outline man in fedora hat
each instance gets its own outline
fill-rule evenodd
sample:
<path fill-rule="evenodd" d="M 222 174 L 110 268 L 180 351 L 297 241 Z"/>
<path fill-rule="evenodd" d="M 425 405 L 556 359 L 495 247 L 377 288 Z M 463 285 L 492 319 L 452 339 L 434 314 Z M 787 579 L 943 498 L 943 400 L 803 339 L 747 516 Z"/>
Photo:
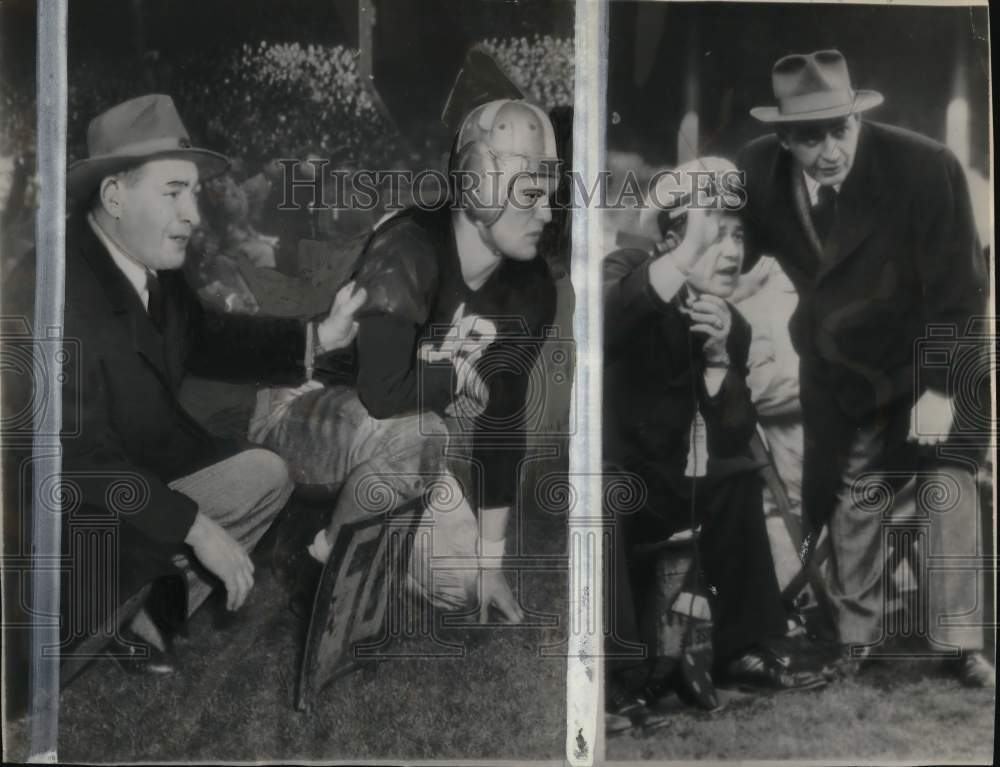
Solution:
<path fill-rule="evenodd" d="M 276 454 L 262 449 L 239 450 L 210 436 L 179 404 L 177 395 L 184 373 L 297 382 L 309 376 L 314 354 L 348 345 L 357 329 L 352 316 L 366 296 L 348 286 L 338 294 L 329 315 L 312 322 L 218 315 L 203 309 L 180 271 L 193 228 L 200 222 L 196 196 L 200 182 L 227 169 L 225 157 L 193 146 L 169 95 L 147 95 L 119 104 L 91 120 L 87 136 L 89 156 L 70 165 L 66 187 L 78 205 L 67 225 L 65 337 L 79 341 L 75 374 L 66 376 L 64 387 L 63 478 L 77 489 L 65 516 L 70 527 L 95 519 L 116 525 L 115 555 L 108 562 L 98 561 L 86 546 L 72 549 L 74 575 L 63 599 L 73 642 L 104 622 L 120 600 L 100 595 L 127 597 L 141 584 L 180 569 L 187 579 L 187 615 L 199 606 L 218 580 L 225 586 L 228 610 L 242 606 L 254 582 L 249 552 L 287 500 L 292 487 L 286 465 Z M 131 628 L 151 646 L 143 671 L 172 671 L 162 637 L 147 612 L 141 612 Z M 108 575 L 91 583 L 97 572 Z"/>
<path fill-rule="evenodd" d="M 928 521 L 928 615 L 924 616 L 931 648 L 950 658 L 959 677 L 970 686 L 992 685 L 994 670 L 981 653 L 983 590 L 976 572 L 934 572 L 938 555 L 974 558 L 980 553 L 974 447 L 983 444 L 970 406 L 977 396 L 954 396 L 954 362 L 966 352 L 974 370 L 985 349 L 969 337 L 971 320 L 986 310 L 985 262 L 976 231 L 968 189 L 960 164 L 946 147 L 923 136 L 861 118 L 884 100 L 879 92 L 853 89 L 844 57 L 836 49 L 783 57 L 772 68 L 772 84 L 777 105 L 754 108 L 751 115 L 775 131 L 746 145 L 738 162 L 746 174 L 748 258 L 773 253 L 801 296 L 789 328 L 800 359 L 800 387 L 805 432 L 803 502 L 814 545 L 822 525 L 830 526 L 829 598 L 845 653 L 855 660 L 842 664 L 849 672 L 859 670 L 858 658 L 876 655 L 885 639 L 885 615 L 892 607 L 883 587 L 887 524 L 902 490 L 917 482 L 921 504 L 916 517 Z M 947 508 L 925 507 L 934 487 L 947 487 Z M 920 352 L 929 342 L 942 365 Z M 874 499 L 888 491 L 888 500 L 882 506 Z"/>
<path fill-rule="evenodd" d="M 756 418 L 746 381 L 751 330 L 743 317 L 728 302 L 737 285 L 744 254 L 737 168 L 728 160 L 706 156 L 663 175 L 650 191 L 650 204 L 641 211 L 640 225 L 655 245 L 651 252 L 622 248 L 604 260 L 605 369 L 604 450 L 608 465 L 641 481 L 642 508 L 635 510 L 607 509 L 616 516 L 613 602 L 616 639 L 638 643 L 641 622 L 659 623 L 663 616 L 651 615 L 657 590 L 656 560 L 664 542 L 677 532 L 699 527 L 700 569 L 711 586 L 715 682 L 762 690 L 804 689 L 823 685 L 824 680 L 814 673 L 789 671 L 787 660 L 775 651 L 786 632 L 786 621 L 765 526 L 757 464 L 749 454 Z M 661 725 L 661 719 L 640 704 L 636 695 L 644 695 L 648 704 L 668 690 L 645 656 L 610 660 L 606 721 L 608 731 Z"/>

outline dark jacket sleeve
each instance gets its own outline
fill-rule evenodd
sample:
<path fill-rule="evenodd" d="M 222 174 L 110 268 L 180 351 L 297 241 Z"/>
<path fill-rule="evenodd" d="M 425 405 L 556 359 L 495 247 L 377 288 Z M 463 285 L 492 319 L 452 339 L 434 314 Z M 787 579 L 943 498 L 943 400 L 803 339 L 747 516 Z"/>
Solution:
<path fill-rule="evenodd" d="M 744 229 L 744 271 L 749 270 L 764 255 L 773 253 L 774 248 L 767 238 L 768 229 L 760 219 L 759 189 L 761 184 L 765 182 L 762 158 L 772 137 L 767 137 L 766 141 L 759 139 L 744 147 L 737 156 L 736 164 L 740 172 L 744 174 L 743 189 L 746 197 L 741 217 Z"/>
<path fill-rule="evenodd" d="M 198 511 L 197 504 L 185 495 L 171 489 L 154 473 L 138 466 L 127 458 L 122 439 L 115 429 L 109 407 L 109 386 L 103 360 L 94 350 L 94 344 L 79 343 L 69 358 L 76 369 L 65 374 L 63 389 L 63 480 L 70 496 L 76 495 L 82 504 L 107 511 L 117 521 L 132 525 L 154 541 L 178 545 L 182 544 Z M 73 316 L 74 307 L 67 306 L 66 327 L 82 327 L 86 321 Z"/>
<path fill-rule="evenodd" d="M 411 220 L 402 217 L 397 221 L 391 221 L 375 234 L 360 258 L 355 280 L 369 294 L 359 320 L 359 333 L 356 341 L 357 359 L 357 390 L 359 398 L 374 418 L 386 418 L 419 410 L 442 411 L 450 401 L 454 383 L 450 365 L 425 364 L 418 357 L 421 330 L 429 317 L 439 278 L 437 255 L 427 232 Z"/>
<path fill-rule="evenodd" d="M 721 386 L 714 396 L 709 396 L 704 381 L 704 376 L 700 376 L 699 385 L 700 409 L 706 423 L 709 455 L 716 458 L 731 458 L 745 454 L 756 427 L 757 419 L 749 388 L 746 382 L 748 374 L 747 362 L 751 335 L 749 324 L 736 310 L 730 307 L 733 316 L 732 331 L 727 341 L 727 348 L 730 358 L 730 365 Z"/>
<path fill-rule="evenodd" d="M 913 219 L 920 228 L 918 232 L 916 262 L 923 290 L 924 322 L 928 325 L 942 325 L 956 330 L 955 343 L 967 334 L 970 319 L 982 316 L 986 310 L 986 262 L 977 234 L 967 181 L 959 162 L 950 151 L 942 147 L 927 167 L 926 176 L 917 186 Z M 935 391 L 954 394 L 948 391 L 948 366 L 926 366 L 922 371 L 922 381 Z"/>
<path fill-rule="evenodd" d="M 359 398 L 371 416 L 380 419 L 423 410 L 442 412 L 451 400 L 451 391 L 454 384 L 451 365 L 427 364 L 417 358 L 419 328 L 411 320 L 389 314 L 380 313 L 360 319 L 357 341 L 358 371 L 356 385 Z"/>
<path fill-rule="evenodd" d="M 544 342 L 543 329 L 553 323 L 556 306 L 556 287 L 544 263 L 538 260 L 539 276 L 533 289 L 526 292 L 522 328 L 522 337 L 509 337 L 491 345 L 478 364 L 478 369 L 484 373 L 489 389 L 489 403 L 477 420 L 474 433 L 473 456 L 477 464 L 483 467 L 483 505 L 488 508 L 515 504 L 518 491 L 518 468 L 524 457 L 530 426 L 526 419 L 530 405 L 528 398 L 531 393 L 544 397 L 547 374 L 543 368 L 539 382 L 543 390 L 530 393 L 531 375 Z"/>
<path fill-rule="evenodd" d="M 171 279 L 171 288 L 181 306 L 187 330 L 183 342 L 185 346 L 185 366 L 192 373 L 210 378 L 240 381 L 266 382 L 275 385 L 301 383 L 305 377 L 306 323 L 297 319 L 272 318 L 222 313 L 204 307 L 188 284 L 180 270 L 161 276 L 161 280 Z"/>
<path fill-rule="evenodd" d="M 625 349 L 637 333 L 648 331 L 648 323 L 665 314 L 682 318 L 673 305 L 662 300 L 651 285 L 649 272 L 652 259 L 643 251 L 635 249 L 618 250 L 606 257 L 603 263 L 604 353 L 609 360 Z"/>

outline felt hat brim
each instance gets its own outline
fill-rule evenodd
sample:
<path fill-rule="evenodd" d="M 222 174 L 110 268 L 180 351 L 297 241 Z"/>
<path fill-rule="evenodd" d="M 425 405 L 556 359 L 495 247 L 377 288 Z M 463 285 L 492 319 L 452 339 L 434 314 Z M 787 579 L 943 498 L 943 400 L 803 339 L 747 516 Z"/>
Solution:
<path fill-rule="evenodd" d="M 198 168 L 200 182 L 224 173 L 229 167 L 230 163 L 227 157 L 213 151 L 197 148 L 185 148 L 138 154 L 119 153 L 82 159 L 72 163 L 67 172 L 67 191 L 70 196 L 82 202 L 92 193 L 103 178 L 153 160 L 164 159 L 179 159 L 193 161 Z"/>
<path fill-rule="evenodd" d="M 859 90 L 855 92 L 855 97 L 851 103 L 824 109 L 792 113 L 782 113 L 778 106 L 763 106 L 752 108 L 750 112 L 751 116 L 764 123 L 793 123 L 830 120 L 869 110 L 882 104 L 884 99 L 881 93 L 871 90 Z"/>

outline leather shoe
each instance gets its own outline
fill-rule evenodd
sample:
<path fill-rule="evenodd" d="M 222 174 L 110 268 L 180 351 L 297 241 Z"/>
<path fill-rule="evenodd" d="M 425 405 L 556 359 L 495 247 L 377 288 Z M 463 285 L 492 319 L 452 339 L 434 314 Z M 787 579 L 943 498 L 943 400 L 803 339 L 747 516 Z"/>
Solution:
<path fill-rule="evenodd" d="M 979 651 L 966 651 L 958 661 L 954 662 L 956 674 L 962 685 L 973 688 L 988 688 L 996 686 L 995 670 L 994 665 Z"/>
<path fill-rule="evenodd" d="M 838 679 L 847 679 L 859 676 L 867 670 L 877 665 L 877 659 L 872 657 L 868 647 L 846 644 L 841 646 L 837 657 L 830 666 L 824 669 L 824 673 L 829 680 Z"/>
<path fill-rule="evenodd" d="M 611 681 L 606 692 L 605 725 L 607 734 L 612 735 L 636 730 L 645 733 L 661 728 L 669 724 L 669 718 L 650 709 L 642 698 L 630 692 L 618 683 Z"/>
<path fill-rule="evenodd" d="M 791 671 L 789 657 L 779 656 L 765 648 L 757 648 L 744 653 L 723 665 L 716 675 L 716 681 L 721 686 L 735 687 L 744 691 L 753 692 L 765 690 L 776 691 L 806 690 L 818 688 L 827 685 L 827 680 L 820 674 L 809 671 Z"/>
<path fill-rule="evenodd" d="M 161 650 L 157 647 L 147 642 L 132 631 L 126 630 L 121 633 L 121 639 L 126 641 L 117 645 L 114 650 L 107 651 L 110 656 L 123 671 L 131 675 L 165 676 L 177 673 L 178 669 L 176 658 L 168 642 L 165 650 Z"/>

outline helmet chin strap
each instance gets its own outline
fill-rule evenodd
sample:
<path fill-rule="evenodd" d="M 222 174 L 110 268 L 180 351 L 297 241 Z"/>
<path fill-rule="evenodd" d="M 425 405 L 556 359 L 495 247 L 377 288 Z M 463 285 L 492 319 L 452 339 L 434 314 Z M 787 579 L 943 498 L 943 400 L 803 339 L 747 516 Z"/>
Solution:
<path fill-rule="evenodd" d="M 483 222 L 476 221 L 475 225 L 483 244 L 497 257 L 502 258 L 503 254 L 500 250 L 496 243 L 492 233 L 492 224 L 488 225 Z"/>

